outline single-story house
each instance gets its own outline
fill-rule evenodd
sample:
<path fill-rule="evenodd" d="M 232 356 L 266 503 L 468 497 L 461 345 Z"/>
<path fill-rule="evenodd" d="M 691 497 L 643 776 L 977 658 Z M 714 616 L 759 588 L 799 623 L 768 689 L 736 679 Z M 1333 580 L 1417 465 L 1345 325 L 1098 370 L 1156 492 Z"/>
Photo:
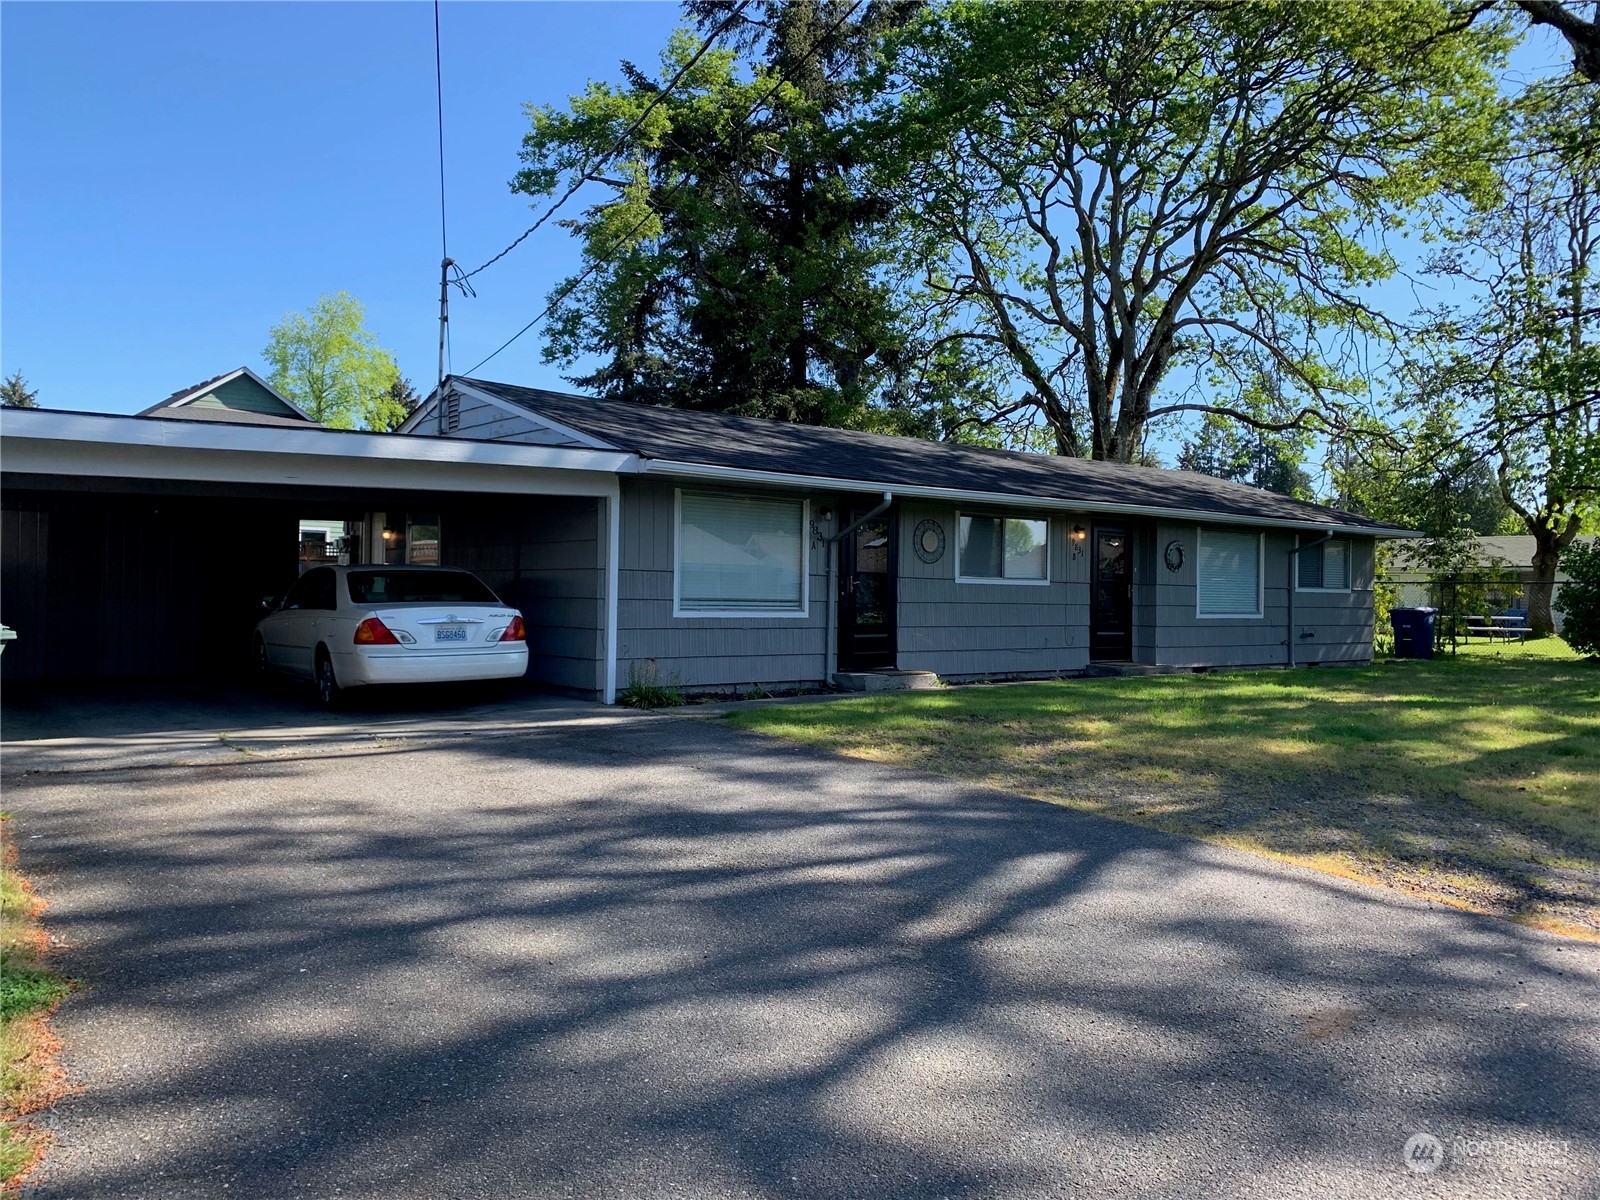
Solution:
<path fill-rule="evenodd" d="M 926 670 L 951 681 L 1061 676 L 1113 663 L 1168 669 L 1366 662 L 1372 655 L 1374 543 L 1408 531 L 1200 474 L 1002 451 L 632 404 L 450 376 L 395 435 L 328 430 L 277 409 L 233 423 L 155 408 L 137 417 L 14 409 L 4 415 L 5 620 L 21 637 L 0 662 L 7 679 L 62 679 L 174 673 L 241 660 L 263 595 L 280 594 L 310 553 L 316 561 L 440 562 L 473 568 L 529 617 L 532 682 L 609 701 L 640 670 L 694 691 L 820 685 L 847 673 Z"/>
<path fill-rule="evenodd" d="M 1532 562 L 1536 549 L 1535 539 L 1530 535 L 1496 535 L 1475 538 L 1473 544 L 1474 567 L 1484 571 L 1503 571 L 1513 578 L 1504 586 L 1492 585 L 1487 588 L 1489 604 L 1495 608 L 1528 610 L 1534 575 Z M 1440 600 L 1432 573 L 1416 556 L 1402 546 L 1394 555 L 1383 572 L 1383 581 L 1396 587 L 1396 605 L 1411 606 L 1437 605 Z M 1558 566 L 1551 595 L 1552 605 L 1569 576 Z M 1561 632 L 1564 618 L 1558 609 L 1553 614 L 1556 632 Z M 1590 537 L 1575 538 L 1572 545 L 1592 544 L 1596 539 Z"/>

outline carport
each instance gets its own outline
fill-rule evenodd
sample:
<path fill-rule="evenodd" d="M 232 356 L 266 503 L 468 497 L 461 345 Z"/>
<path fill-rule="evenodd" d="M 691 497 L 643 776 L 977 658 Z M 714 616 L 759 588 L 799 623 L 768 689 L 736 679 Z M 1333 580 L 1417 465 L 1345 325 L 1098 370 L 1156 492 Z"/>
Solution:
<path fill-rule="evenodd" d="M 228 676 L 247 669 L 249 634 L 266 596 L 281 596 L 308 562 L 434 562 L 470 568 L 525 613 L 530 628 L 530 683 L 610 702 L 615 692 L 617 473 L 632 457 L 618 452 L 300 428 L 265 427 L 39 410 L 6 411 L 0 529 L 4 547 L 0 618 L 19 635 L 0 660 L 0 675 L 7 684 Z"/>

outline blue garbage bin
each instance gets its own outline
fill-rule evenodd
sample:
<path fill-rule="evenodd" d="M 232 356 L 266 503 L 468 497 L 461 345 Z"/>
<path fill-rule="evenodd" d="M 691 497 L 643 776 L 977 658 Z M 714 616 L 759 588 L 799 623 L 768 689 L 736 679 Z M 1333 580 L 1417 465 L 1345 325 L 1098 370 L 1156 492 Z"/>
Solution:
<path fill-rule="evenodd" d="M 1394 637 L 1394 656 L 1398 658 L 1429 659 L 1433 658 L 1437 609 L 1430 607 L 1398 608 L 1391 610 L 1391 621 Z"/>

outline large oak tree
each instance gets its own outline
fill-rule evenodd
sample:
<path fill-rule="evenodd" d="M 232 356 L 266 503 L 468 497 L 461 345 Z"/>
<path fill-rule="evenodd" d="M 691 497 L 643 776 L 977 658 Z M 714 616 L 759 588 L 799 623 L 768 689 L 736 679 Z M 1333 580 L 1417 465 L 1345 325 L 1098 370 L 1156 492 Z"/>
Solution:
<path fill-rule="evenodd" d="M 1503 497 L 1535 541 L 1529 624 L 1538 631 L 1552 629 L 1551 590 L 1561 555 L 1588 521 L 1600 515 L 1600 210 L 1600 91 L 1568 80 L 1535 85 L 1517 102 L 1514 150 L 1501 169 L 1502 202 L 1465 215 L 1453 232 L 1453 243 L 1431 266 L 1467 299 L 1438 309 L 1422 343 L 1426 384 L 1469 425 L 1462 439 L 1494 464 Z"/>
<path fill-rule="evenodd" d="M 1343 381 L 1341 351 L 1386 325 L 1363 301 L 1362 289 L 1395 269 L 1381 242 L 1404 210 L 1448 190 L 1487 192 L 1498 99 L 1493 70 L 1509 42 L 1508 18 L 1467 14 L 1439 0 L 1237 2 L 981 3 L 962 1 L 931 10 L 898 48 L 880 112 L 880 164 L 908 225 L 907 260 L 926 264 L 924 295 L 942 303 L 949 335 L 986 348 L 1023 382 L 1013 401 L 1035 409 L 1063 454 L 1127 461 L 1139 458 L 1150 422 L 1178 412 L 1215 412 L 1249 424 L 1313 426 L 1329 417 Z M 1248 387 L 1264 361 L 1281 381 L 1288 411 L 1264 415 L 1228 400 Z M 1209 384 L 1202 397 L 1163 392 L 1178 369 Z"/>

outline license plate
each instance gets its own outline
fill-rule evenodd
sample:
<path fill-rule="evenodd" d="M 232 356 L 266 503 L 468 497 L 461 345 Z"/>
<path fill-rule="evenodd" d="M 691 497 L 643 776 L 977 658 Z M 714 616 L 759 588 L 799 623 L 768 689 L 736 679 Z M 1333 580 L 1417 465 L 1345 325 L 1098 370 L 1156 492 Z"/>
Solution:
<path fill-rule="evenodd" d="M 464 642 L 468 640 L 468 633 L 465 627 L 455 626 L 457 627 L 443 627 L 435 630 L 435 642 Z"/>

